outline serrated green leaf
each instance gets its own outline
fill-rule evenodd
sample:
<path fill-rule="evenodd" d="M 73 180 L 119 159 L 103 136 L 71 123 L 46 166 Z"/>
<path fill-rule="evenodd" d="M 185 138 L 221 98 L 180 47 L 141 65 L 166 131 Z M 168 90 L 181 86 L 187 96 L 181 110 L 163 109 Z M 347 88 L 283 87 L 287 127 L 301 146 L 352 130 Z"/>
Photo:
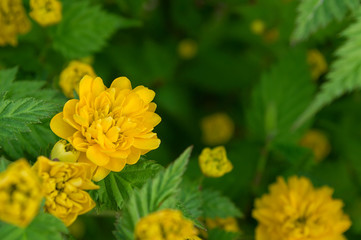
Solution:
<path fill-rule="evenodd" d="M 19 68 L 15 67 L 14 68 L 2 70 L 0 72 L 0 92 L 4 92 L 8 91 L 10 87 L 15 79 L 18 69 Z"/>
<path fill-rule="evenodd" d="M 33 239 L 40 240 L 62 240 L 62 233 L 69 233 L 66 227 L 61 220 L 47 213 L 42 212 L 38 215 L 35 218 L 26 228 L 21 228 L 10 224 L 2 223 L 0 225 L 0 239 L 5 240 L 35 240 Z"/>
<path fill-rule="evenodd" d="M 202 198 L 203 204 L 202 208 L 203 212 L 203 217 L 208 218 L 217 218 L 238 217 L 242 217 L 243 215 L 241 212 L 235 205 L 228 197 L 222 196 L 220 192 L 208 189 L 202 191 Z"/>
<path fill-rule="evenodd" d="M 292 37 L 292 41 L 299 41 L 303 40 L 313 33 L 319 29 L 324 27 L 332 21 L 335 20 L 341 21 L 349 10 L 354 10 L 358 8 L 360 4 L 358 0 L 348 0 L 344 1 L 334 0 L 304 0 L 300 2 L 298 10 L 298 15 L 296 23 L 296 28 L 294 32 Z"/>
<path fill-rule="evenodd" d="M 116 230 L 114 234 L 117 239 L 126 240 L 134 240 L 134 230 L 137 222 L 143 217 L 155 211 L 165 208 L 176 208 L 176 201 L 174 201 L 182 179 L 182 176 L 185 171 L 191 152 L 191 148 L 188 148 L 179 158 L 164 171 L 160 172 L 154 179 L 148 181 L 140 190 L 136 190 L 127 203 L 125 208 L 123 210 L 122 215 L 115 224 Z"/>

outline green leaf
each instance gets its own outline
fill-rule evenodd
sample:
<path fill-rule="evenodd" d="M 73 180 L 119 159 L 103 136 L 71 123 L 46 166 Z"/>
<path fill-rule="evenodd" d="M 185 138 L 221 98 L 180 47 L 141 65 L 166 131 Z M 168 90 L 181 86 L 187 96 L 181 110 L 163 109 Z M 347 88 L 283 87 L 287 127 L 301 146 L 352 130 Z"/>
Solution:
<path fill-rule="evenodd" d="M 61 220 L 47 213 L 43 212 L 36 216 L 34 220 L 25 228 L 21 228 L 13 225 L 4 223 L 0 223 L 0 239 L 5 240 L 35 240 L 33 239 L 40 240 L 62 240 L 62 233 L 69 233 L 66 227 Z"/>
<path fill-rule="evenodd" d="M 359 76 L 361 72 L 361 58 L 359 53 L 361 37 L 361 9 L 358 9 L 356 22 L 349 26 L 341 35 L 346 38 L 346 42 L 336 51 L 337 60 L 331 65 L 331 69 L 328 75 L 327 74 L 328 81 L 323 84 L 320 91 L 317 94 L 313 101 L 297 120 L 294 126 L 296 129 L 325 106 L 333 101 L 337 98 L 346 93 L 361 88 L 361 80 Z"/>
<path fill-rule="evenodd" d="M 324 27 L 332 21 L 335 20 L 341 21 L 348 12 L 350 10 L 354 10 L 358 8 L 360 4 L 358 0 L 342 0 L 344 1 L 336 0 L 304 0 L 300 2 L 298 10 L 298 16 L 296 22 L 296 28 L 294 32 L 292 37 L 292 41 L 300 41 L 305 39 L 311 34 L 315 32 L 319 29 Z"/>
<path fill-rule="evenodd" d="M 104 11 L 98 6 L 90 6 L 88 1 L 66 1 L 63 5 L 63 17 L 61 22 L 52 29 L 51 35 L 54 41 L 53 44 L 54 49 L 58 51 L 66 57 L 71 59 L 83 57 L 90 55 L 100 50 L 105 46 L 106 42 L 109 38 L 117 29 L 138 26 L 139 22 L 111 14 Z"/>
<path fill-rule="evenodd" d="M 98 183 L 101 187 L 99 190 L 93 191 L 93 197 L 94 195 L 97 202 L 97 207 L 104 209 L 110 209 L 117 210 L 122 208 L 125 202 L 127 202 L 132 194 L 133 194 L 134 190 L 142 187 L 146 181 L 154 177 L 162 168 L 162 166 L 151 160 L 140 159 L 136 164 L 132 165 L 128 165 L 119 173 L 115 172 L 111 172 L 106 178 Z"/>
<path fill-rule="evenodd" d="M 117 239 L 126 240 L 124 239 L 130 240 L 134 239 L 134 230 L 137 222 L 143 217 L 158 210 L 166 208 L 176 208 L 176 204 L 175 197 L 179 189 L 179 186 L 182 180 L 182 176 L 185 171 L 191 152 L 191 148 L 188 148 L 179 158 L 164 171 L 160 172 L 154 179 L 148 181 L 140 190 L 136 190 L 127 203 L 125 208 L 123 210 L 122 215 L 115 224 L 116 230 L 114 233 Z"/>
<path fill-rule="evenodd" d="M 15 79 L 18 69 L 19 68 L 15 67 L 14 68 L 2 70 L 0 72 L 0 92 L 4 92 L 8 91 L 10 87 Z"/>
<path fill-rule="evenodd" d="M 203 213 L 203 217 L 206 218 L 217 218 L 238 217 L 242 217 L 243 215 L 241 212 L 235 205 L 228 197 L 222 196 L 220 192 L 208 189 L 202 191 L 203 209 L 202 207 Z"/>
<path fill-rule="evenodd" d="M 12 161 L 7 160 L 5 157 L 1 156 L 0 159 L 0 172 L 5 171 L 7 167 L 11 162 Z"/>
<path fill-rule="evenodd" d="M 227 232 L 223 230 L 215 228 L 216 229 L 211 229 L 208 234 L 208 240 L 233 240 L 238 239 L 238 238 L 240 234 L 235 232 Z"/>

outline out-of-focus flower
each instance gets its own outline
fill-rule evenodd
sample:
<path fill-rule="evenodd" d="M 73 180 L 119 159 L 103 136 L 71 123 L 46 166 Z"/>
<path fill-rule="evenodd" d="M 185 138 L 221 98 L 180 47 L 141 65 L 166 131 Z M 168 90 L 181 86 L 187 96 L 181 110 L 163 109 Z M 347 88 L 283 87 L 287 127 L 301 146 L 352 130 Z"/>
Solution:
<path fill-rule="evenodd" d="M 307 56 L 307 61 L 310 68 L 311 74 L 311 76 L 313 80 L 317 80 L 320 76 L 327 72 L 328 68 L 327 62 L 326 61 L 324 57 L 320 51 L 316 49 L 312 49 L 308 51 Z"/>
<path fill-rule="evenodd" d="M 56 24 L 60 22 L 62 18 L 62 4 L 60 1 L 56 0 L 30 0 L 30 6 L 32 11 L 31 11 L 29 15 L 37 22 L 41 25 L 44 26 L 48 26 Z"/>
<path fill-rule="evenodd" d="M 251 32 L 255 34 L 256 35 L 262 35 L 265 31 L 265 24 L 262 20 L 258 19 L 257 19 L 253 21 L 252 21 L 250 26 Z"/>
<path fill-rule="evenodd" d="M 74 89 L 78 95 L 79 92 L 79 84 L 81 79 L 86 75 L 88 75 L 94 78 L 96 77 L 96 75 L 92 67 L 88 64 L 79 61 L 75 61 L 75 60 L 70 62 L 68 66 L 61 72 L 60 77 L 59 85 L 61 88 L 64 94 L 69 98 L 74 98 Z"/>
<path fill-rule="evenodd" d="M 51 160 L 57 160 L 63 162 L 77 162 L 78 159 L 80 155 L 80 152 L 75 149 L 74 148 L 70 143 L 63 139 L 61 140 L 59 140 L 54 146 L 51 152 Z"/>
<path fill-rule="evenodd" d="M 139 159 L 141 155 L 159 147 L 160 143 L 156 133 L 152 132 L 155 126 L 159 124 L 161 118 L 155 113 L 156 105 L 152 101 L 155 95 L 154 91 L 142 86 L 132 89 L 130 81 L 126 77 L 121 77 L 114 80 L 109 89 L 105 87 L 101 78 L 93 78 L 89 76 L 85 76 L 80 82 L 79 95 L 79 100 L 75 99 L 69 100 L 64 106 L 63 111 L 52 118 L 50 125 L 53 132 L 60 137 L 69 141 L 75 149 L 81 152 L 78 162 L 87 162 L 92 165 L 93 175 L 93 180 L 98 181 L 108 175 L 110 171 L 120 172 L 126 164 L 135 164 Z"/>
<path fill-rule="evenodd" d="M 324 133 L 318 130 L 312 129 L 307 132 L 303 137 L 300 142 L 300 145 L 307 148 L 311 149 L 314 155 L 315 161 L 318 162 L 322 161 L 329 153 L 331 149 L 331 146 L 327 138 Z"/>
<path fill-rule="evenodd" d="M 194 58 L 197 53 L 198 49 L 198 45 L 197 42 L 191 39 L 185 39 L 181 41 L 180 42 L 178 46 L 178 52 L 179 56 L 183 59 L 190 59 Z"/>
<path fill-rule="evenodd" d="M 269 44 L 275 43 L 279 38 L 280 34 L 279 30 L 276 28 L 272 28 L 274 29 L 270 29 L 264 32 L 263 36 L 264 42 L 268 43 Z"/>
<path fill-rule="evenodd" d="M 232 163 L 228 160 L 225 149 L 222 145 L 213 149 L 208 148 L 204 148 L 201 153 L 199 157 L 199 162 L 200 168 L 204 175 L 208 177 L 216 177 L 214 178 L 220 177 L 229 172 L 233 169 Z"/>
<path fill-rule="evenodd" d="M 235 126 L 233 121 L 227 114 L 223 113 L 216 113 L 205 117 L 201 120 L 201 122 L 202 138 L 204 143 L 208 145 L 215 145 L 224 144 L 228 142 L 232 137 L 234 133 Z"/>
<path fill-rule="evenodd" d="M 236 218 L 232 217 L 227 217 L 229 218 L 218 218 L 212 219 L 208 218 L 205 220 L 207 228 L 210 229 L 218 228 L 222 229 L 227 232 L 240 232 L 240 229 L 237 222 Z"/>
<path fill-rule="evenodd" d="M 4 46 L 8 44 L 15 46 L 17 45 L 17 34 L 23 34 L 29 32 L 31 27 L 30 22 L 26 15 L 22 0 L 1 0 L 0 3 L 0 46 Z"/>
<path fill-rule="evenodd" d="M 73 237 L 77 239 L 81 239 L 83 238 L 86 231 L 86 226 L 83 220 L 80 219 L 82 218 L 77 218 L 76 221 L 71 224 L 68 228 L 70 233 Z"/>
<path fill-rule="evenodd" d="M 282 177 L 279 177 L 276 183 L 270 186 L 270 193 L 263 196 L 255 201 L 255 208 L 253 212 L 253 217 L 258 220 L 258 225 L 256 231 L 256 240 L 344 240 L 343 233 L 350 227 L 351 223 L 348 216 L 342 212 L 343 202 L 332 198 L 333 189 L 325 186 L 315 189 L 308 178 L 294 176 L 289 179 L 287 184 Z"/>
<path fill-rule="evenodd" d="M 85 190 L 99 189 L 100 188 L 91 181 L 92 174 L 90 165 L 83 163 L 71 163 L 52 161 L 40 155 L 33 167 L 38 176 L 42 179 L 43 185 L 43 189 L 45 193 L 45 205 L 44 207 L 46 211 L 62 220 L 68 227 L 70 225 L 76 220 L 77 216 L 86 213 L 95 207 L 95 203 L 90 196 Z"/>
<path fill-rule="evenodd" d="M 24 159 L 20 159 L 8 166 L 8 168 L 4 172 L 0 173 L 0 220 L 6 222 L 22 227 L 26 227 L 33 219 L 37 215 L 43 196 L 39 177 L 33 172 L 28 162 Z"/>
<path fill-rule="evenodd" d="M 135 239 L 138 240 L 177 240 L 194 239 L 197 235 L 198 232 L 191 221 L 183 217 L 182 213 L 178 210 L 166 209 L 156 212 L 152 213 L 144 217 L 136 224 L 135 233 Z"/>

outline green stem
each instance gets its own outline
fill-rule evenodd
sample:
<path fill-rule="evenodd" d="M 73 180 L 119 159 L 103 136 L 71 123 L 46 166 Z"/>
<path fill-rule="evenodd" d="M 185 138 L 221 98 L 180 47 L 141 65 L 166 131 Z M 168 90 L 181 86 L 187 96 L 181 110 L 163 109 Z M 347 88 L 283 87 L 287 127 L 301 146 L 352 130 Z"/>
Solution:
<path fill-rule="evenodd" d="M 266 167 L 269 153 L 270 143 L 268 140 L 263 148 L 262 148 L 259 160 L 258 161 L 254 179 L 253 182 L 253 188 L 254 192 L 256 192 L 262 180 L 263 175 Z"/>

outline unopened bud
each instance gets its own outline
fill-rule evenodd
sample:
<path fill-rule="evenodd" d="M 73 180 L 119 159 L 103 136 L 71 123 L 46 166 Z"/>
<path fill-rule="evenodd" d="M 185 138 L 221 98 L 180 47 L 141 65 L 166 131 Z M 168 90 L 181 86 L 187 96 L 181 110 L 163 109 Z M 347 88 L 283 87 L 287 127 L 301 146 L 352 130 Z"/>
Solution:
<path fill-rule="evenodd" d="M 64 139 L 59 141 L 54 145 L 54 146 L 51 152 L 51 159 L 56 161 L 57 160 L 63 162 L 77 162 L 78 158 L 79 158 L 80 152 L 75 149 L 72 145 L 65 140 Z"/>

